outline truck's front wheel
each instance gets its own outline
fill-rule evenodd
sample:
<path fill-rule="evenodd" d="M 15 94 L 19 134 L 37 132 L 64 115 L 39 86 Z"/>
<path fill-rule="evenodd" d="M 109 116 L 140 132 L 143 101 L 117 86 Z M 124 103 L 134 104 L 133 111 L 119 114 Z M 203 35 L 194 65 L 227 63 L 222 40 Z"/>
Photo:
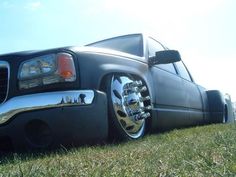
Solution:
<path fill-rule="evenodd" d="M 107 83 L 107 90 L 106 90 L 108 98 L 109 117 L 109 121 L 110 137 L 122 140 L 137 139 L 143 136 L 145 131 L 146 121 L 147 118 L 150 117 L 149 109 L 151 109 L 150 105 L 146 105 L 144 102 L 151 99 L 149 96 L 144 96 L 143 94 L 147 89 L 143 82 L 139 80 L 135 80 L 132 76 L 128 76 L 124 75 L 114 74 L 108 78 Z"/>

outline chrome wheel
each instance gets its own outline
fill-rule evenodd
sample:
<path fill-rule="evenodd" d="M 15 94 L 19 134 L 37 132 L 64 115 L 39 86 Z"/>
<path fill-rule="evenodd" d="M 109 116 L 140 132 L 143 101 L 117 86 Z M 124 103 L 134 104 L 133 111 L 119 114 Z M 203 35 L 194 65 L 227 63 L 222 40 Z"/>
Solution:
<path fill-rule="evenodd" d="M 150 103 L 150 99 L 149 95 L 144 95 L 145 92 L 147 92 L 147 87 L 143 85 L 142 81 L 138 81 L 126 76 L 118 76 L 114 75 L 111 79 L 111 99 L 115 117 L 118 122 L 121 129 L 129 138 L 136 139 L 140 137 L 144 134 L 145 128 L 145 122 L 146 118 L 150 117 L 150 113 L 149 111 L 151 108 Z"/>

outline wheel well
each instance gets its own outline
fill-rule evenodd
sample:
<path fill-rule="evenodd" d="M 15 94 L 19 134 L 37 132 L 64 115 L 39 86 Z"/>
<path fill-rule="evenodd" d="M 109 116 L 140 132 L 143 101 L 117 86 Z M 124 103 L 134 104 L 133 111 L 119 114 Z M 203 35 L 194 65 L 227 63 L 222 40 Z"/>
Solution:
<path fill-rule="evenodd" d="M 126 75 L 131 76 L 137 80 L 141 80 L 147 88 L 147 91 L 143 92 L 145 96 L 146 95 L 150 95 L 149 88 L 148 88 L 146 83 L 144 79 L 141 77 L 134 74 L 124 73 L 111 73 L 107 74 L 104 76 L 103 77 L 101 80 L 99 87 L 99 90 L 104 91 L 106 90 L 106 82 L 108 78 L 114 74 L 122 75 Z"/>
<path fill-rule="evenodd" d="M 104 76 L 103 75 L 103 79 L 102 77 L 99 87 L 99 88 L 100 91 L 104 91 L 105 93 L 106 89 L 106 82 L 109 77 L 110 76 L 113 74 L 108 74 Z"/>
<path fill-rule="evenodd" d="M 144 96 L 150 96 L 150 92 L 148 87 L 144 79 L 141 77 L 137 75 L 128 73 L 110 73 L 106 75 L 101 79 L 101 80 L 100 84 L 99 89 L 100 90 L 105 92 L 106 90 L 106 86 L 107 88 L 106 83 L 108 78 L 114 74 L 122 75 L 126 75 L 131 76 L 135 79 L 137 80 L 141 80 L 143 84 L 147 87 L 147 90 L 144 92 L 143 93 Z M 152 111 L 149 111 L 151 115 L 151 117 L 147 119 L 146 133 L 149 133 L 151 131 L 152 123 Z M 151 99 L 149 100 L 144 102 L 145 107 L 147 105 L 151 105 Z"/>

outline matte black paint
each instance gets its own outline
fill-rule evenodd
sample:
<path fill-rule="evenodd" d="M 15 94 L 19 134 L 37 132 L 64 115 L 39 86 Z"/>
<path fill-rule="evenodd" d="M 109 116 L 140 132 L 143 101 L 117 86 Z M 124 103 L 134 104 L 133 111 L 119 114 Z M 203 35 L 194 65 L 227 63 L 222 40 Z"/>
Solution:
<path fill-rule="evenodd" d="M 17 53 L 0 56 L 0 60 L 7 61 L 10 65 L 10 87 L 8 99 L 15 96 L 20 95 L 59 90 L 76 89 L 91 89 L 103 91 L 103 84 L 107 76 L 116 73 L 120 73 L 131 74 L 144 81 L 147 85 L 153 106 L 151 122 L 151 127 L 152 131 L 200 124 L 214 122 L 220 122 L 224 112 L 223 108 L 225 103 L 219 91 L 208 91 L 204 88 L 198 85 L 193 81 L 188 81 L 182 78 L 177 74 L 171 73 L 160 68 L 156 65 L 150 67 L 148 64 L 146 40 L 143 40 L 145 47 L 143 45 L 144 57 L 135 56 L 124 53 L 108 50 L 104 50 L 88 47 L 79 48 L 73 47 L 67 47 L 42 51 L 26 52 Z M 24 146 L 28 143 L 25 137 L 24 127 L 29 121 L 37 119 L 45 122 L 57 132 L 54 136 L 52 146 L 63 140 L 62 143 L 74 142 L 77 138 L 82 141 L 92 139 L 105 139 L 107 136 L 107 130 L 108 128 L 106 99 L 105 95 L 98 95 L 94 104 L 89 107 L 75 107 L 60 109 L 53 109 L 40 111 L 36 111 L 17 115 L 14 120 L 6 125 L 0 127 L 0 137 L 5 136 L 10 136 L 15 146 Z M 78 79 L 74 83 L 58 84 L 22 91 L 18 90 L 18 84 L 17 75 L 19 66 L 22 61 L 35 57 L 51 53 L 56 53 L 60 52 L 69 52 L 74 56 Z M 211 119 L 215 116 L 217 117 L 217 121 Z"/>
<path fill-rule="evenodd" d="M 157 112 L 152 118 L 152 121 L 157 123 L 159 125 L 151 125 L 159 129 L 172 128 L 195 125 L 206 123 L 209 119 L 209 104 L 206 90 L 192 81 L 188 81 L 175 74 L 171 73 L 158 67 L 158 65 L 149 68 L 147 59 L 140 57 L 136 57 L 130 58 L 130 56 L 123 53 L 119 55 L 99 51 L 89 52 L 80 50 L 74 53 L 77 53 L 80 67 L 81 84 L 81 88 L 85 89 L 88 88 L 100 89 L 102 81 L 106 75 L 113 73 L 128 73 L 137 76 L 146 82 L 149 90 L 154 110 L 152 111 Z M 221 102 L 222 106 L 225 103 Z"/>
<path fill-rule="evenodd" d="M 9 138 L 13 146 L 17 151 L 22 150 L 26 150 L 47 148 L 48 149 L 62 146 L 71 146 L 83 143 L 100 142 L 106 140 L 108 131 L 107 112 L 107 105 L 106 96 L 103 92 L 99 92 L 95 94 L 95 99 L 92 105 L 84 106 L 76 106 L 61 108 L 55 108 L 51 109 L 28 112 L 16 115 L 12 121 L 5 125 L 0 127 L 0 139 L 4 139 L 3 137 Z M 1 146 L 3 142 L 0 142 L 0 152 L 2 151 Z M 41 140 L 37 137 L 43 136 Z"/>

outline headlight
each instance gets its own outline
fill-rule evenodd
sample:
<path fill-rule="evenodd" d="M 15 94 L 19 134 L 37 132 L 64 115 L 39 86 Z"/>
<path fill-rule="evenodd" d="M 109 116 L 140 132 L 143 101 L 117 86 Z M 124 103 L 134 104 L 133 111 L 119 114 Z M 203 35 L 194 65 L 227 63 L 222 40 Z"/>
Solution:
<path fill-rule="evenodd" d="M 72 55 L 67 53 L 60 53 L 56 54 L 51 54 L 42 56 L 23 62 L 20 67 L 18 75 L 19 83 L 19 88 L 22 89 L 26 89 L 44 85 L 63 82 L 72 82 L 76 80 L 76 75 L 74 63 Z"/>

